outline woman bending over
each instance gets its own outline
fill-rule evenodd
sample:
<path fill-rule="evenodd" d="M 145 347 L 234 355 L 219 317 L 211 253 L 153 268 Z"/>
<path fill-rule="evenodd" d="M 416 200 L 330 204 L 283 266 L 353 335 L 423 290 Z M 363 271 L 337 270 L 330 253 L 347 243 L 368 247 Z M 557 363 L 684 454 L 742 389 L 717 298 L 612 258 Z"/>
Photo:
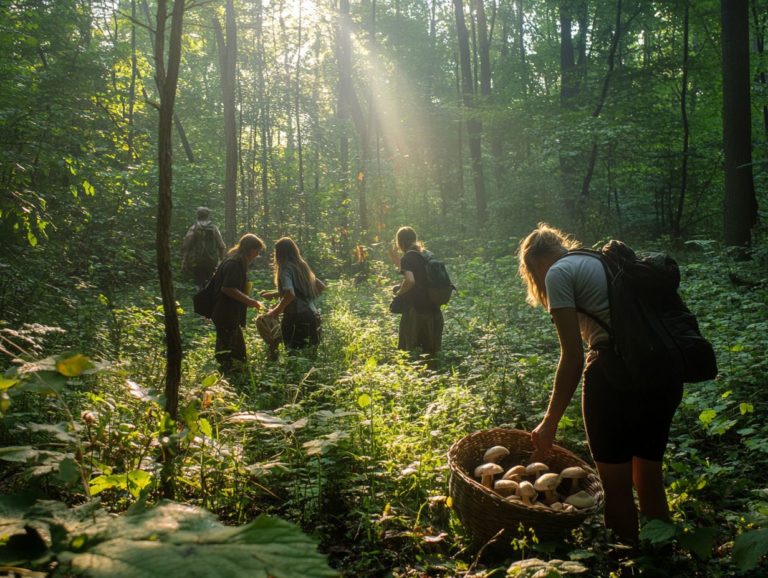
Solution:
<path fill-rule="evenodd" d="M 526 283 L 529 303 L 547 308 L 555 324 L 560 344 L 560 356 L 550 401 L 544 418 L 531 434 L 533 444 L 538 451 L 545 454 L 551 449 L 559 423 L 577 387 L 583 372 L 582 409 L 588 442 L 605 491 L 605 524 L 623 540 L 634 544 L 638 538 L 638 513 L 634 503 L 633 486 L 637 493 L 641 514 L 647 518 L 668 519 L 669 513 L 662 471 L 662 461 L 669 435 L 671 421 L 682 396 L 682 383 L 671 377 L 668 382 L 651 385 L 642 393 L 623 386 L 628 377 L 609 342 L 609 334 L 594 320 L 576 309 L 587 311 L 609 326 L 610 314 L 607 281 L 602 264 L 597 257 L 567 253 L 579 244 L 558 229 L 541 223 L 519 246 L 519 274 Z M 582 341 L 588 346 L 585 364 Z"/>

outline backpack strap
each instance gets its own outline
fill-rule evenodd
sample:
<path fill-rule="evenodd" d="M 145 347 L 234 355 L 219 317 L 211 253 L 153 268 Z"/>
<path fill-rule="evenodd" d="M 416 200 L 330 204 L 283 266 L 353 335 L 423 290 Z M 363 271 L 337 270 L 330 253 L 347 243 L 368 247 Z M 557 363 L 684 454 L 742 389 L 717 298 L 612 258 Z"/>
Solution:
<path fill-rule="evenodd" d="M 572 255 L 582 255 L 592 257 L 600 261 L 603 267 L 606 277 L 609 306 L 609 311 L 612 311 L 613 303 L 610 288 L 612 282 L 613 276 L 604 255 L 598 251 L 587 249 L 572 249 L 563 254 L 560 258 Z M 611 341 L 614 339 L 614 334 L 612 329 L 609 325 L 592 313 L 583 308 L 576 306 L 576 311 L 589 317 L 608 333 Z"/>

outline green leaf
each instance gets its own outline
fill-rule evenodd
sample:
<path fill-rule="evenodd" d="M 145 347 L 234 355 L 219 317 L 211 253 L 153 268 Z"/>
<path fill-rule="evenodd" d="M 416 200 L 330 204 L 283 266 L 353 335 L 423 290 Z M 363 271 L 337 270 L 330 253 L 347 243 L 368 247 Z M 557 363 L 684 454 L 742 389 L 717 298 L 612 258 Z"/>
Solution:
<path fill-rule="evenodd" d="M 641 540 L 645 540 L 654 544 L 666 542 L 670 541 L 675 535 L 677 530 L 675 525 L 669 522 L 657 519 L 655 519 L 645 524 L 641 530 L 640 535 Z"/>
<path fill-rule="evenodd" d="M 58 479 L 68 484 L 74 484 L 80 477 L 80 470 L 78 465 L 73 458 L 66 457 L 59 464 L 59 470 L 57 476 Z"/>
<path fill-rule="evenodd" d="M 208 420 L 204 418 L 198 420 L 199 429 L 200 433 L 201 433 L 207 437 L 212 437 L 212 428 Z"/>
<path fill-rule="evenodd" d="M 216 374 L 209 374 L 209 375 L 205 377 L 201 383 L 201 387 L 206 388 L 213 386 L 219 379 L 218 375 Z"/>
<path fill-rule="evenodd" d="M 84 371 L 93 367 L 94 367 L 89 358 L 81 354 L 76 354 L 70 357 L 61 359 L 56 362 L 56 370 L 61 374 L 67 377 L 76 377 L 82 375 Z"/>
<path fill-rule="evenodd" d="M 0 448 L 0 460 L 11 462 L 22 463 L 36 459 L 40 452 L 30 446 L 9 446 L 7 447 Z"/>
<path fill-rule="evenodd" d="M 705 561 L 711 558 L 717 528 L 696 528 L 692 533 L 684 533 L 679 536 L 678 540 L 681 545 L 691 551 L 700 559 Z"/>
<path fill-rule="evenodd" d="M 102 475 L 92 479 L 89 484 L 91 495 L 96 495 L 108 489 L 127 489 L 128 480 L 125 474 L 115 474 L 111 475 Z"/>
<path fill-rule="evenodd" d="M 364 409 L 369 406 L 371 405 L 372 400 L 369 394 L 363 394 L 358 397 L 357 402 L 358 406 L 362 409 Z"/>
<path fill-rule="evenodd" d="M 0 391 L 2 391 L 10 388 L 20 381 L 17 379 L 12 379 L 0 378 Z"/>
<path fill-rule="evenodd" d="M 133 470 L 127 474 L 127 487 L 133 497 L 137 499 L 139 498 L 143 490 L 152 483 L 153 477 L 150 473 L 143 470 Z"/>
<path fill-rule="evenodd" d="M 122 516 L 107 522 L 102 522 L 88 532 L 80 551 L 63 552 L 58 559 L 76 573 L 82 573 L 95 578 L 143 578 L 147 576 L 184 576 L 188 578 L 212 578 L 222 576 L 230 578 L 325 578 L 337 575 L 317 551 L 315 542 L 292 524 L 275 518 L 261 517 L 243 527 L 227 527 L 216 521 L 213 515 L 203 510 L 170 502 L 161 502 L 156 508 Z"/>
<path fill-rule="evenodd" d="M 735 538 L 733 550 L 733 558 L 740 570 L 745 571 L 751 570 L 757 566 L 762 556 L 768 553 L 768 528 L 755 530 L 746 532 Z"/>
<path fill-rule="evenodd" d="M 92 196 L 95 194 L 95 190 L 92 184 L 87 180 L 83 180 L 82 185 L 84 192 L 86 196 Z"/>
<path fill-rule="evenodd" d="M 748 413 L 752 413 L 754 410 L 753 404 L 749 403 L 742 402 L 740 405 L 740 411 L 741 415 L 744 415 Z"/>
<path fill-rule="evenodd" d="M 716 411 L 712 409 L 708 409 L 701 412 L 699 416 L 699 420 L 701 421 L 704 426 L 709 426 L 717 415 Z"/>

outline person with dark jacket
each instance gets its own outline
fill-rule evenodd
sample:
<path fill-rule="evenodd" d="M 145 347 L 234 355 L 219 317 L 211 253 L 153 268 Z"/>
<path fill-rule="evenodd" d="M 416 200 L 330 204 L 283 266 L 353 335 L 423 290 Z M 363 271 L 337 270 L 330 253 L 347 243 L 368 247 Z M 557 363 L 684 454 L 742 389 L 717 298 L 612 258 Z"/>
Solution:
<path fill-rule="evenodd" d="M 532 306 L 540 305 L 548 310 L 556 328 L 560 344 L 560 356 L 548 407 L 541 422 L 531 433 L 533 445 L 543 462 L 552 447 L 560 421 L 583 376 L 582 409 L 588 444 L 599 473 L 605 496 L 604 523 L 623 541 L 634 543 L 638 541 L 638 514 L 633 494 L 633 486 L 637 493 L 640 513 L 648 519 L 669 519 L 669 512 L 663 478 L 662 464 L 673 416 L 682 398 L 683 385 L 670 368 L 668 381 L 649 385 L 649 391 L 627 390 L 628 372 L 610 344 L 608 332 L 596 319 L 609 326 L 611 314 L 606 275 L 599 260 L 584 254 L 569 254 L 569 250 L 578 248 L 578 243 L 558 229 L 543 223 L 521 242 L 519 249 L 519 273 L 527 287 L 528 301 Z M 589 349 L 585 363 L 583 341 Z"/>
<path fill-rule="evenodd" d="M 225 243 L 218 228 L 211 220 L 210 211 L 207 207 L 198 207 L 197 212 L 197 220 L 188 230 L 182 242 L 182 270 L 191 275 L 198 289 L 202 289 L 213 274 L 219 262 L 225 258 L 227 252 Z"/>
<path fill-rule="evenodd" d="M 396 245 L 402 254 L 399 265 L 403 281 L 396 290 L 394 298 L 403 300 L 403 312 L 400 320 L 398 342 L 398 349 L 409 351 L 419 349 L 424 353 L 434 355 L 441 349 L 444 320 L 440 306 L 433 303 L 429 297 L 427 283 L 426 260 L 422 254 L 425 250 L 424 244 L 418 240 L 415 230 L 410 227 L 401 227 L 396 234 Z"/>
<path fill-rule="evenodd" d="M 242 329 L 246 324 L 247 307 L 262 308 L 262 304 L 248 295 L 247 269 L 249 265 L 265 247 L 264 242 L 254 234 L 244 234 L 236 246 L 229 250 L 226 257 L 219 266 L 214 277 L 216 298 L 211 319 L 216 329 L 216 357 L 223 374 L 230 375 L 246 362 L 246 348 Z"/>

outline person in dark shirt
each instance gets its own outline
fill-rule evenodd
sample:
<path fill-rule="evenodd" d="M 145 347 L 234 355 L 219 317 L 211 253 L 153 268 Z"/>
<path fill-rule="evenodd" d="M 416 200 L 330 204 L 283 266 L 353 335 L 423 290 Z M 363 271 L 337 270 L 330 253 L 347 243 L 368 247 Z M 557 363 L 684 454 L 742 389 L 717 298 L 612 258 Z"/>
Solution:
<path fill-rule="evenodd" d="M 247 307 L 262 308 L 262 304 L 247 294 L 247 270 L 249 265 L 265 247 L 264 242 L 255 234 L 244 234 L 236 246 L 231 248 L 215 273 L 215 285 L 216 299 L 212 315 L 212 320 L 216 329 L 216 358 L 224 375 L 232 375 L 247 361 L 246 348 L 242 329 L 246 324 Z"/>
<path fill-rule="evenodd" d="M 321 330 L 321 318 L 315 300 L 325 288 L 325 284 L 319 280 L 302 256 L 296 243 L 290 237 L 283 237 L 276 242 L 274 249 L 274 275 L 277 291 L 262 291 L 261 296 L 268 299 L 279 298 L 279 303 L 266 314 L 270 316 L 277 317 L 282 314 L 281 327 L 283 342 L 288 350 L 295 350 L 310 346 L 315 346 L 319 343 Z M 276 351 L 270 351 L 270 357 L 274 358 Z"/>
<path fill-rule="evenodd" d="M 418 349 L 425 353 L 435 355 L 441 348 L 444 320 L 440 306 L 433 303 L 429 297 L 426 276 L 426 260 L 421 254 L 425 249 L 424 244 L 418 240 L 415 230 L 410 227 L 401 227 L 397 232 L 395 239 L 397 246 L 402 253 L 400 260 L 400 272 L 404 278 L 395 295 L 405 298 L 404 310 L 402 314 L 399 327 L 398 348 L 407 351 Z"/>

